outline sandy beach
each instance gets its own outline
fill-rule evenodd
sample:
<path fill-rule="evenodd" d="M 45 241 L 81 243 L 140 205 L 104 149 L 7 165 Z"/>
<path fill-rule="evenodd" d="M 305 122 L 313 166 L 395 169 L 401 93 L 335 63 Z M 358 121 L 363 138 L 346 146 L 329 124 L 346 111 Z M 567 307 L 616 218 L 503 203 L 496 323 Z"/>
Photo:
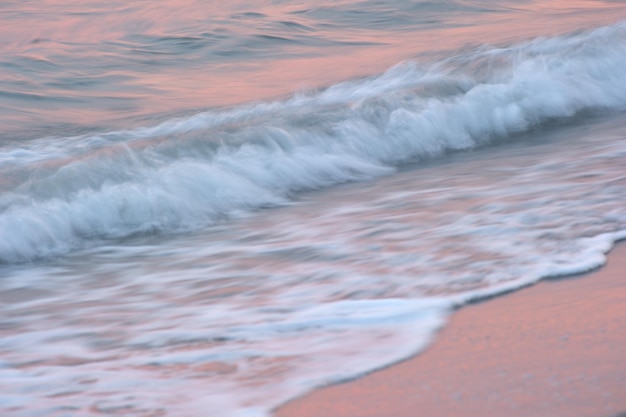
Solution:
<path fill-rule="evenodd" d="M 417 416 L 440 417 L 462 416 L 473 417 L 609 417 L 626 415 L 626 244 L 622 243 L 612 250 L 604 267 L 591 273 L 580 276 L 544 281 L 534 286 L 501 297 L 466 306 L 457 311 L 427 350 L 413 358 L 351 382 L 323 388 L 289 403 L 276 411 L 277 417 L 409 417 Z"/>

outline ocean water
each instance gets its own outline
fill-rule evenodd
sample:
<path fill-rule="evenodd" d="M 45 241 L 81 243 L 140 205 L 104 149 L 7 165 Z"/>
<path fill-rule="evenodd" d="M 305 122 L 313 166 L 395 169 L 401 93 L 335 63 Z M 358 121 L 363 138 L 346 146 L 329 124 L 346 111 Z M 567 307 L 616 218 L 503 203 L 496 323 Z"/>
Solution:
<path fill-rule="evenodd" d="M 580 273 L 601 266 L 614 242 L 626 237 L 626 3 L 618 1 L 364 0 L 236 0 L 223 4 L 193 0 L 119 1 L 21 0 L 0 3 L 0 415 L 9 416 L 267 417 L 281 404 L 322 385 L 353 378 L 418 353 L 430 343 L 455 309 L 468 302 L 521 288 L 545 278 Z"/>

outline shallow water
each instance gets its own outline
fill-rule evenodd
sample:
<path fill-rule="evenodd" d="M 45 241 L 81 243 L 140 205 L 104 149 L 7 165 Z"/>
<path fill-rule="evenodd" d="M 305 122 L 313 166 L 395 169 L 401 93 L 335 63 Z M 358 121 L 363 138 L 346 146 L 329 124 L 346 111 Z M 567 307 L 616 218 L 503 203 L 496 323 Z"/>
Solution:
<path fill-rule="evenodd" d="M 625 111 L 626 107 L 626 25 L 616 22 L 626 9 L 617 2 L 356 2 L 352 1 L 231 3 L 217 7 L 190 1 L 98 4 L 45 1 L 4 4 L 1 10 L 6 41 L 1 50 L 0 101 L 2 122 L 0 172 L 0 411 L 13 416 L 137 415 L 142 416 L 264 416 L 280 404 L 319 385 L 349 378 L 407 357 L 425 347 L 453 309 L 473 299 L 512 290 L 549 276 L 578 273 L 600 266 L 614 241 L 626 237 Z"/>

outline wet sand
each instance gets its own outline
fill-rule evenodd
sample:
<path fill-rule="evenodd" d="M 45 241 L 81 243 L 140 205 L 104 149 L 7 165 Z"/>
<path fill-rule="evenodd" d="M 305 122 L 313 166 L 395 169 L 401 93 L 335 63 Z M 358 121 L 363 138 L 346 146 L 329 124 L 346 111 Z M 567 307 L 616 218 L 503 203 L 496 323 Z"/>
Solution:
<path fill-rule="evenodd" d="M 626 294 L 626 243 L 621 243 L 610 253 L 607 265 L 591 273 L 575 277 L 546 281 L 514 293 L 461 308 L 426 351 L 416 357 L 350 382 L 320 389 L 277 409 L 276 417 L 549 417 L 599 417 L 626 416 Z"/>

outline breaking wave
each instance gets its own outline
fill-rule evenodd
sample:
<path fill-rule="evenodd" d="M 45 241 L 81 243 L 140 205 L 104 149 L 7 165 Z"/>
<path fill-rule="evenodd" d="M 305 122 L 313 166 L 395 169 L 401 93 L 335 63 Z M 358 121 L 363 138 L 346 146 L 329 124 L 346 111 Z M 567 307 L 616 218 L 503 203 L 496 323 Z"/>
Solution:
<path fill-rule="evenodd" d="M 590 113 L 623 111 L 626 107 L 626 23 L 593 30 L 502 47 L 485 46 L 463 51 L 435 62 L 404 62 L 377 76 L 344 82 L 316 92 L 298 94 L 286 100 L 205 112 L 143 128 L 63 138 L 51 137 L 3 146 L 0 161 L 0 263 L 16 263 L 60 255 L 100 240 L 122 238 L 137 234 L 179 232 L 204 227 L 244 211 L 284 204 L 298 191 L 320 188 L 343 182 L 365 180 L 392 173 L 400 165 L 486 145 L 556 120 L 569 120 Z"/>

